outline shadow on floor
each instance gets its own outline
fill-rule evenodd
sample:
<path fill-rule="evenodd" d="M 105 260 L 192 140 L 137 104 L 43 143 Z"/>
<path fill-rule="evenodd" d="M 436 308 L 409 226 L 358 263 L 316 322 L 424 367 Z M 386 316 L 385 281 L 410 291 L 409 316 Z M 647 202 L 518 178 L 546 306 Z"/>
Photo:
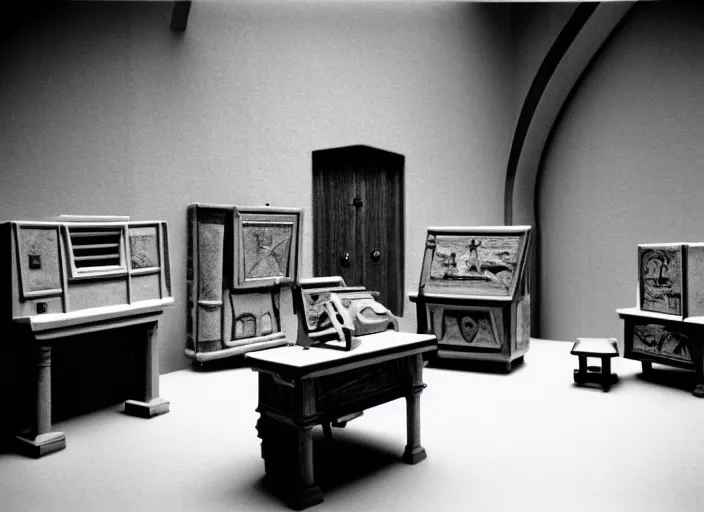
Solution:
<path fill-rule="evenodd" d="M 660 385 L 682 390 L 690 393 L 694 390 L 696 383 L 696 373 L 693 371 L 664 366 L 659 366 L 653 365 L 653 369 L 645 373 L 639 373 L 631 377 L 645 383 L 656 385 Z"/>
<path fill-rule="evenodd" d="M 337 428 L 332 429 L 333 437 L 331 441 L 325 439 L 321 427 L 316 427 L 313 432 L 314 468 L 315 481 L 322 491 L 323 495 L 341 492 L 345 492 L 345 487 L 365 479 L 376 476 L 381 472 L 406 465 L 401 461 L 405 442 L 393 447 L 383 445 L 372 440 L 359 433 Z M 286 504 L 286 497 L 275 490 L 272 486 L 280 486 L 275 482 L 271 487 L 262 474 L 262 478 L 255 482 L 252 491 L 281 504 Z M 262 473 L 265 466 L 262 460 Z"/>
<path fill-rule="evenodd" d="M 523 357 L 514 360 L 511 372 L 506 372 L 506 367 L 504 362 L 485 361 L 481 361 L 466 359 L 447 359 L 436 357 L 429 360 L 427 364 L 428 368 L 449 370 L 454 371 L 472 372 L 490 374 L 509 375 L 517 371 L 520 371 L 525 364 Z"/>
<path fill-rule="evenodd" d="M 249 366 L 243 354 L 237 356 L 220 359 L 216 359 L 208 362 L 202 363 L 195 361 L 193 361 L 189 369 L 196 372 L 204 373 L 235 369 L 248 368 Z"/>
<path fill-rule="evenodd" d="M 577 385 L 576 383 L 572 382 L 571 384 L 572 388 L 577 389 L 581 389 L 592 390 L 601 392 L 605 392 L 602 385 L 594 383 L 585 383 L 581 385 Z M 611 392 L 618 389 L 621 385 L 623 379 L 619 376 L 619 380 L 612 384 L 607 392 Z"/>
<path fill-rule="evenodd" d="M 333 427 L 332 432 L 332 440 L 326 440 L 322 432 L 316 429 L 314 433 L 314 464 L 316 481 L 324 492 L 340 488 L 346 485 L 371 476 L 378 472 L 395 465 L 403 465 L 402 456 L 405 442 L 399 445 L 398 450 L 376 443 L 360 434 Z"/>

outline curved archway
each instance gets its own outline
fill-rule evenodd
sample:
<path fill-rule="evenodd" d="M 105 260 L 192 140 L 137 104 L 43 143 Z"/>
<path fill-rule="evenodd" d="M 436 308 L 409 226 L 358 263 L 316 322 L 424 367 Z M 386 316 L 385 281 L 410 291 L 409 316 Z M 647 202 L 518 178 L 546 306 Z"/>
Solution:
<path fill-rule="evenodd" d="M 554 125 L 570 94 L 589 65 L 604 45 L 619 28 L 630 10 L 637 2 L 622 2 L 582 3 L 577 8 L 549 50 L 539 68 L 524 101 L 515 129 L 508 160 L 504 202 L 504 220 L 507 225 L 519 224 L 532 226 L 535 233 L 532 258 L 533 262 L 538 261 L 540 248 L 539 228 L 536 213 L 536 197 L 539 192 L 536 188 L 541 161 Z M 539 323 L 540 313 L 538 307 L 532 309 L 532 336 L 539 336 Z M 537 277 L 540 270 L 535 263 L 531 266 L 531 280 L 534 292 L 539 281 Z"/>

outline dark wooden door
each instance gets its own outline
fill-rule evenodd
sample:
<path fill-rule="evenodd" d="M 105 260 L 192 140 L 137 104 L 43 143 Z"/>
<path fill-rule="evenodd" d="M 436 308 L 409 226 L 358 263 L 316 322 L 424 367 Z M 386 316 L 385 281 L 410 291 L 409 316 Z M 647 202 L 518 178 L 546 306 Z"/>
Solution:
<path fill-rule="evenodd" d="M 318 276 L 341 275 L 349 285 L 361 285 L 380 294 L 379 301 L 399 316 L 403 314 L 404 273 L 403 172 L 405 159 L 402 155 L 366 146 L 351 146 L 313 152 L 313 217 L 314 239 L 314 274 Z"/>

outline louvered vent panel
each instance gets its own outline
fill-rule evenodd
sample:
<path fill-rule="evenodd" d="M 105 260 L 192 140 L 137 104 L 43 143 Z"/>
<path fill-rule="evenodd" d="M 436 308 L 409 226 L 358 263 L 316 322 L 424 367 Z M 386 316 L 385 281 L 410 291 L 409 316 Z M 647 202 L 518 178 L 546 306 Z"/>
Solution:
<path fill-rule="evenodd" d="M 120 266 L 120 251 L 121 229 L 117 228 L 106 229 L 102 228 L 68 228 L 72 246 L 74 263 L 76 268 L 82 270 L 88 270 L 93 268 L 109 266 Z"/>

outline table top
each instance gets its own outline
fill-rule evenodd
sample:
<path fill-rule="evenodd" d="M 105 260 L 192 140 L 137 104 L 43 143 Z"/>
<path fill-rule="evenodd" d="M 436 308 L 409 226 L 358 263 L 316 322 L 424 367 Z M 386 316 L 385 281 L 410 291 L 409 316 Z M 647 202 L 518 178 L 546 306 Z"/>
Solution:
<path fill-rule="evenodd" d="M 618 352 L 616 339 L 611 338 L 578 338 L 574 344 L 570 354 L 576 355 L 597 356 L 610 356 L 615 357 L 619 355 Z"/>
<path fill-rule="evenodd" d="M 299 376 L 311 376 L 325 369 L 347 366 L 362 366 L 385 360 L 431 351 L 437 349 L 437 341 L 434 335 L 403 332 L 389 331 L 357 337 L 362 343 L 349 352 L 333 348 L 327 348 L 323 345 L 307 348 L 296 345 L 275 348 L 247 353 L 245 357 L 250 366 L 257 371 L 261 370 L 279 373 L 283 372 Z"/>
<path fill-rule="evenodd" d="M 161 299 L 150 299 L 129 304 L 118 304 L 78 310 L 65 313 L 49 313 L 16 318 L 14 321 L 19 324 L 28 324 L 33 332 L 39 332 L 73 327 L 89 323 L 103 322 L 153 313 L 160 313 L 164 307 L 173 305 L 174 301 L 173 297 L 165 297 Z"/>
<path fill-rule="evenodd" d="M 621 316 L 633 316 L 650 319 L 670 321 L 694 324 L 704 324 L 704 317 L 700 316 L 691 316 L 683 318 L 682 316 L 675 315 L 671 315 L 663 313 L 644 311 L 636 307 L 628 308 L 617 309 L 616 312 Z"/>
<path fill-rule="evenodd" d="M 476 302 L 506 303 L 510 303 L 514 301 L 513 296 L 495 296 L 485 295 L 463 294 L 439 293 L 428 293 L 424 292 L 422 298 L 427 302 L 435 302 L 445 304 L 465 303 Z M 419 293 L 416 291 L 408 293 L 409 300 L 414 303 L 418 302 L 419 298 Z"/>

